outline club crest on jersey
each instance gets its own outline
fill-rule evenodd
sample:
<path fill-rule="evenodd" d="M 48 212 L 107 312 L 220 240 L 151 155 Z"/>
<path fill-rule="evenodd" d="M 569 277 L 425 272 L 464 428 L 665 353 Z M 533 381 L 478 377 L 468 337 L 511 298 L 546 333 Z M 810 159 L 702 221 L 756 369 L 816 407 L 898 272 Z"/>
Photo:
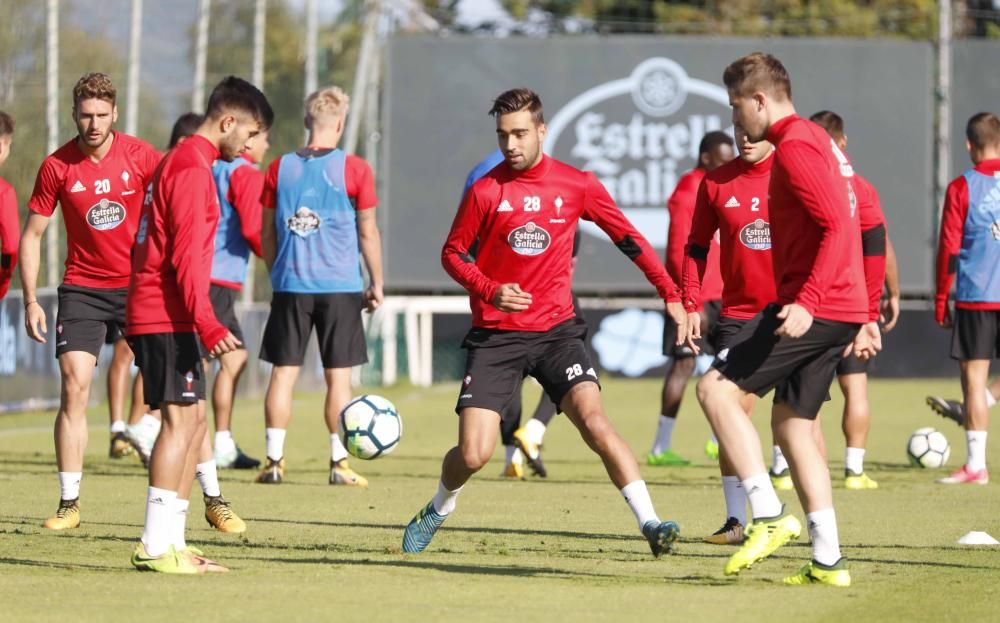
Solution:
<path fill-rule="evenodd" d="M 528 223 L 511 231 L 508 237 L 508 241 L 513 251 L 521 255 L 530 256 L 534 256 L 539 255 L 547 250 L 551 243 L 551 236 L 546 230 L 532 222 Z"/>
<path fill-rule="evenodd" d="M 771 241 L 770 224 L 762 219 L 757 219 L 742 228 L 739 235 L 741 243 L 748 248 L 752 250 L 766 250 L 771 249 Z"/>
<path fill-rule="evenodd" d="M 289 230 L 302 238 L 306 238 L 318 232 L 322 220 L 317 213 L 305 207 L 300 207 L 293 216 L 288 218 L 286 222 Z"/>
<path fill-rule="evenodd" d="M 103 197 L 100 201 L 89 209 L 86 216 L 86 220 L 90 226 L 97 230 L 102 231 L 110 230 L 115 228 L 125 221 L 126 215 L 125 207 L 119 203 Z"/>

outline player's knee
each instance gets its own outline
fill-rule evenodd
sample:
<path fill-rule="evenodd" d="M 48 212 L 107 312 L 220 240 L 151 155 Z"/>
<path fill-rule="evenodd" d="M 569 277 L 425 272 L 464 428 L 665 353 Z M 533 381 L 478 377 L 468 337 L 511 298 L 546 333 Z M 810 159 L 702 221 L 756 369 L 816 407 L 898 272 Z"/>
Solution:
<path fill-rule="evenodd" d="M 491 457 L 492 453 L 490 449 L 483 448 L 476 444 L 467 444 L 460 447 L 460 450 L 463 463 L 469 470 L 477 471 L 484 467 Z"/>
<path fill-rule="evenodd" d="M 581 430 L 586 440 L 592 445 L 597 444 L 598 445 L 608 438 L 615 432 L 608 419 L 602 412 L 598 411 L 581 415 Z"/>

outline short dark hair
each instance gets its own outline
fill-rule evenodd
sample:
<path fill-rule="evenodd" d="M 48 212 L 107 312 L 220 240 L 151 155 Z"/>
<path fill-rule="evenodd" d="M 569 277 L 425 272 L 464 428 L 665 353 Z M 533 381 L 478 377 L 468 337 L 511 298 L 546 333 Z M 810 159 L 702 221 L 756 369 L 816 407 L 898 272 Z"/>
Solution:
<path fill-rule="evenodd" d="M 9 114 L 3 111 L 0 111 L 0 137 L 13 135 L 15 127 L 15 121 Z"/>
<path fill-rule="evenodd" d="M 836 141 L 842 140 L 845 136 L 843 119 L 837 114 L 828 110 L 824 110 L 813 114 L 810 118 L 811 121 L 819 125 Z"/>
<path fill-rule="evenodd" d="M 75 110 L 81 101 L 87 99 L 98 99 L 103 100 L 115 105 L 116 103 L 117 92 L 110 78 L 107 74 L 99 72 L 92 72 L 81 77 L 73 88 L 73 109 Z"/>
<path fill-rule="evenodd" d="M 172 149 L 183 139 L 191 136 L 195 134 L 204 121 L 204 116 L 200 114 L 192 112 L 188 112 L 181 115 L 175 122 L 172 129 L 168 146 L 168 149 Z"/>
<path fill-rule="evenodd" d="M 792 94 L 789 74 L 781 62 L 772 55 L 759 52 L 754 52 L 738 59 L 730 64 L 724 71 L 723 80 L 725 86 L 739 97 L 746 97 L 758 91 L 764 91 L 790 99 Z"/>
<path fill-rule="evenodd" d="M 977 149 L 1000 146 L 1000 120 L 995 113 L 982 112 L 974 115 L 969 119 L 966 128 L 966 136 L 970 144 Z"/>
<path fill-rule="evenodd" d="M 493 105 L 489 111 L 489 115 L 495 117 L 527 109 L 532 115 L 533 121 L 537 124 L 544 124 L 544 115 L 542 103 L 537 93 L 527 88 L 516 88 L 504 92 L 495 98 Z"/>
<path fill-rule="evenodd" d="M 259 89 L 247 81 L 234 76 L 227 76 L 213 90 L 208 100 L 205 114 L 205 118 L 218 118 L 226 112 L 239 111 L 249 114 L 260 123 L 262 130 L 269 129 L 273 122 L 274 113 L 267 99 Z"/>
<path fill-rule="evenodd" d="M 734 143 L 732 138 L 724 132 L 720 131 L 711 131 L 704 135 L 699 144 L 699 156 L 711 153 L 713 150 L 722 145 L 726 145 L 733 147 Z"/>

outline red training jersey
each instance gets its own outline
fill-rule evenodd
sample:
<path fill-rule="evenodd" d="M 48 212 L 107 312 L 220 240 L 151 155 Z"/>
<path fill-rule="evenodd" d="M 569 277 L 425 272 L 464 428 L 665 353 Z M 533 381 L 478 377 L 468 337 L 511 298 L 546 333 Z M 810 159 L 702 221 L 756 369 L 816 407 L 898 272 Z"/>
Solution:
<path fill-rule="evenodd" d="M 220 213 L 220 208 L 211 166 L 220 155 L 218 149 L 202 136 L 195 134 L 170 151 L 158 168 L 147 191 L 142 218 L 136 238 L 126 309 L 126 332 L 129 336 L 159 333 L 197 332 L 206 349 L 210 350 L 229 332 L 215 317 L 209 297 L 209 282 L 214 251 L 214 239 Z"/>
<path fill-rule="evenodd" d="M 227 197 L 229 203 L 238 216 L 240 234 L 246 241 L 253 253 L 259 258 L 263 255 L 261 238 L 262 222 L 262 208 L 261 199 L 263 194 L 265 174 L 257 168 L 257 164 L 244 153 L 241 157 L 251 164 L 251 166 L 240 166 L 234 170 L 230 176 Z M 211 284 L 239 291 L 244 287 L 242 283 L 211 278 Z"/>
<path fill-rule="evenodd" d="M 378 203 L 378 199 L 375 188 L 374 176 L 371 167 L 363 158 L 347 153 L 345 160 L 345 191 L 354 204 L 355 209 L 359 211 L 376 207 Z M 274 210 L 277 204 L 276 197 L 278 181 L 278 176 L 281 158 L 277 158 L 269 166 L 266 173 L 261 200 L 263 207 Z"/>
<path fill-rule="evenodd" d="M 868 299 L 869 322 L 878 321 L 880 314 L 880 302 L 885 278 L 887 238 L 886 222 L 877 190 L 872 184 L 855 171 L 852 181 L 852 187 L 856 197 L 860 228 L 862 233 L 862 245 L 863 263 Z"/>
<path fill-rule="evenodd" d="M 100 162 L 96 162 L 81 151 L 75 138 L 45 158 L 39 169 L 33 191 L 28 203 L 28 209 L 47 218 L 53 214 L 57 201 L 61 207 L 67 235 L 67 252 L 63 284 L 105 289 L 124 288 L 129 285 L 130 254 L 138 225 L 145 190 L 161 157 L 160 152 L 144 141 L 120 132 L 113 132 L 111 149 Z"/>
<path fill-rule="evenodd" d="M 796 115 L 791 115 L 772 125 L 768 132 L 768 139 L 776 148 L 769 189 L 773 264 L 779 305 L 795 303 L 803 307 L 814 317 L 848 323 L 865 323 L 869 317 L 861 250 L 861 233 L 850 183 L 853 171 L 848 160 L 821 127 Z"/>
<path fill-rule="evenodd" d="M 670 218 L 666 254 L 666 270 L 675 283 L 681 285 L 685 258 L 685 250 L 691 230 L 698 190 L 706 174 L 706 170 L 698 167 L 683 175 L 668 200 L 667 207 Z M 719 244 L 713 237 L 709 250 L 707 266 L 701 288 L 701 300 L 714 301 L 723 297 L 723 279 L 720 271 Z"/>
<path fill-rule="evenodd" d="M 5 180 L 0 177 L 0 300 L 6 295 L 17 263 L 19 242 L 20 226 L 18 208 L 15 189 Z"/>
<path fill-rule="evenodd" d="M 687 247 L 687 254 L 683 276 L 683 298 L 687 311 L 697 311 L 702 305 L 702 278 L 707 274 L 706 257 L 711 257 L 710 246 L 718 230 L 723 287 L 721 316 L 748 320 L 777 298 L 772 261 L 768 190 L 774 154 L 754 165 L 738 157 L 707 174 L 699 189 L 693 221 Z"/>
<path fill-rule="evenodd" d="M 627 256 L 639 266 L 664 300 L 672 302 L 680 300 L 679 290 L 667 274 L 651 246 L 623 215 L 605 188 L 591 172 L 585 172 L 544 155 L 541 162 L 526 171 L 516 172 L 503 162 L 475 183 L 464 196 L 442 252 L 442 262 L 446 271 L 469 292 L 475 327 L 520 331 L 544 331 L 575 316 L 571 292 L 573 243 L 578 220 L 582 218 L 595 222 Z M 491 304 L 497 288 L 504 283 L 517 283 L 534 298 L 528 310 L 516 313 L 502 312 Z M 468 250 L 478 237 L 479 243 L 475 263 L 467 261 Z"/>
<path fill-rule="evenodd" d="M 969 191 L 968 182 L 964 174 L 951 181 L 947 188 L 942 212 L 936 263 L 936 280 L 935 317 L 939 323 L 945 320 L 947 309 L 947 301 L 956 272 L 963 239 L 963 233 L 968 215 L 969 203 Z M 1000 159 L 989 159 L 976 164 L 973 170 L 984 175 L 1000 178 Z M 967 309 L 992 310 L 1000 309 L 1000 303 L 988 301 L 955 301 L 956 308 Z"/>

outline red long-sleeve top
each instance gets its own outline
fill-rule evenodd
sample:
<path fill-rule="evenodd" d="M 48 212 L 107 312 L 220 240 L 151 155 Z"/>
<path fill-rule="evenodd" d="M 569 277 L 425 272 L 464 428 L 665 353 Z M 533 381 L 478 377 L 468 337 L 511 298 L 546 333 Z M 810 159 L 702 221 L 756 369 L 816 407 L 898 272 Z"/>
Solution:
<path fill-rule="evenodd" d="M 666 269 L 671 278 L 678 284 L 682 282 L 685 259 L 685 250 L 691 230 L 699 188 L 706 175 L 706 170 L 699 167 L 692 170 L 681 177 L 667 203 L 670 219 L 666 252 Z M 701 300 L 713 301 L 723 298 L 723 279 L 720 268 L 720 252 L 719 243 L 712 237 L 709 249 L 706 268 L 700 290 Z"/>
<path fill-rule="evenodd" d="M 0 300 L 4 297 L 8 291 L 17 264 L 20 236 L 20 225 L 17 201 L 14 188 L 4 179 L 0 177 Z"/>

